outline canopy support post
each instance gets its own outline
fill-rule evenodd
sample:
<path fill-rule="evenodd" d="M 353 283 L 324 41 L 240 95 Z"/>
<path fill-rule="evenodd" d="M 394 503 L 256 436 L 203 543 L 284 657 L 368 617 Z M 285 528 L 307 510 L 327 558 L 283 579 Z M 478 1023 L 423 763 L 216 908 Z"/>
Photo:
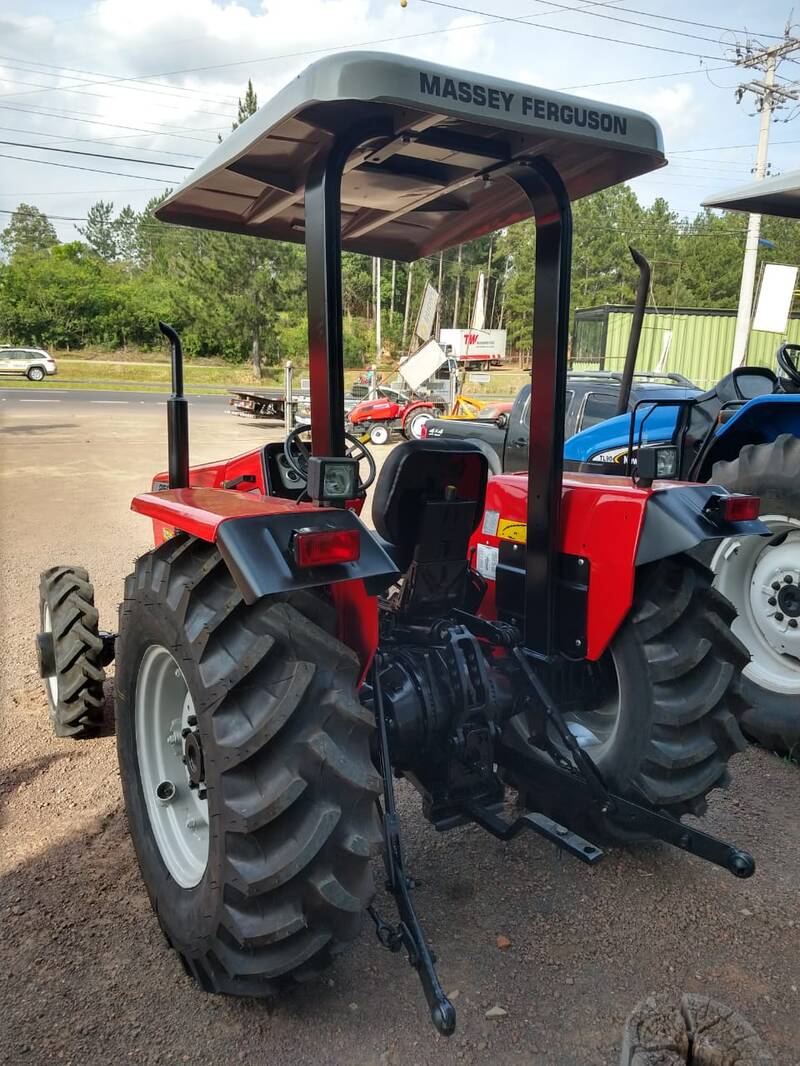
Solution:
<path fill-rule="evenodd" d="M 309 359 L 311 390 L 312 451 L 314 455 L 335 456 L 345 455 L 344 422 L 344 379 L 341 265 L 341 182 L 349 158 L 358 146 L 375 137 L 393 135 L 393 126 L 384 119 L 362 122 L 337 134 L 327 151 L 320 152 L 311 164 L 305 185 L 305 230 Z"/>
<path fill-rule="evenodd" d="M 569 197 L 559 174 L 546 160 L 538 159 L 509 173 L 531 201 L 536 229 L 535 286 L 533 309 L 533 326 L 535 333 L 531 375 L 530 431 L 529 447 L 524 637 L 526 647 L 538 657 L 551 660 L 560 651 L 556 623 L 556 602 L 560 544 L 560 522 L 562 487 L 572 233 L 572 217 Z"/>

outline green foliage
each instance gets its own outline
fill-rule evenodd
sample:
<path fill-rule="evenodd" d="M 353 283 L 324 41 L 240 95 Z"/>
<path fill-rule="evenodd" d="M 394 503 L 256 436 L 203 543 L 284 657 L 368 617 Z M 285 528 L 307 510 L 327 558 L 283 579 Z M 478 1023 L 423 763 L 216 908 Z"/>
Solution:
<path fill-rule="evenodd" d="M 58 243 L 57 236 L 54 228 L 44 213 L 34 206 L 21 202 L 12 215 L 8 225 L 0 234 L 0 248 L 10 259 L 20 252 L 43 251 Z"/>

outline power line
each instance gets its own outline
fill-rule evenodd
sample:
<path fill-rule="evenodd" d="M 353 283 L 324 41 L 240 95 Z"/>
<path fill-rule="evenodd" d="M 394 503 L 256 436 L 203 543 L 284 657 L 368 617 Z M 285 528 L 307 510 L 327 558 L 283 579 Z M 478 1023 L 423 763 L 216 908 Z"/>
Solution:
<path fill-rule="evenodd" d="M 618 15 L 607 14 L 586 9 L 593 6 L 605 6 L 605 4 L 589 4 L 584 8 L 579 9 L 563 3 L 558 3 L 554 0 L 545 0 L 548 4 L 566 12 L 573 12 L 580 11 L 592 17 L 603 19 L 676 36 L 679 36 L 715 44 L 719 44 L 718 39 L 686 32 L 665 27 L 654 26 L 635 20 L 622 18 Z M 631 9 L 625 8 L 624 13 L 632 13 Z M 534 17 L 541 17 L 537 11 Z"/>
<path fill-rule="evenodd" d="M 50 152 L 54 152 L 117 161 L 139 163 L 153 166 L 190 171 L 196 168 L 190 166 L 131 157 L 122 157 L 115 155 L 74 150 L 43 145 L 39 145 L 22 142 L 0 140 L 0 145 L 20 147 Z"/>
<path fill-rule="evenodd" d="M 168 180 L 163 178 L 158 178 L 140 174 L 132 174 L 98 169 L 79 166 L 72 164 L 65 164 L 47 160 L 32 159 L 11 154 L 4 153 L 0 153 L 0 157 L 21 161 L 38 165 L 55 167 L 108 175 L 113 176 L 122 176 L 142 180 L 152 181 L 163 185 L 168 184 Z"/>
<path fill-rule="evenodd" d="M 4 65 L 16 69 L 24 70 L 27 68 L 12 67 L 12 63 L 24 63 L 31 67 L 41 67 L 56 71 L 66 71 L 66 74 L 50 75 L 53 76 L 68 77 L 73 74 L 88 75 L 106 80 L 90 81 L 84 84 L 103 84 L 120 81 L 127 82 L 140 82 L 144 80 L 133 76 L 127 78 L 102 72 L 88 70 L 47 63 L 41 61 L 22 59 L 17 56 L 8 56 L 0 55 L 0 60 L 4 61 Z M 195 96 L 200 90 L 166 83 L 163 89 L 158 87 L 159 83 L 144 82 L 139 91 L 146 91 L 151 87 L 156 95 L 172 95 L 178 98 L 182 92 Z M 200 97 L 205 101 L 215 103 L 226 103 L 236 104 L 237 98 L 233 96 L 221 96 L 217 97 Z M 46 70 L 31 70 L 27 72 L 46 74 Z"/>
<path fill-rule="evenodd" d="M 648 43 L 616 38 L 563 27 L 547 25 L 532 21 L 528 18 L 505 16 L 495 16 L 496 21 L 509 22 L 533 28 L 543 29 L 575 36 L 650 50 L 702 59 L 719 60 L 720 56 L 693 52 Z M 418 0 L 430 6 L 457 11 L 466 14 L 488 16 L 492 13 L 439 0 Z"/>
<path fill-rule="evenodd" d="M 57 92 L 74 94 L 102 100 L 117 101 L 115 96 L 84 91 L 82 86 L 88 84 L 107 84 L 102 82 L 80 83 L 76 86 L 64 85 L 45 85 L 12 79 L 0 79 L 7 84 L 34 85 L 40 86 L 35 91 L 15 92 L 0 94 L 0 99 L 13 98 L 17 100 L 21 97 L 36 95 L 41 92 Z M 229 113 L 213 112 L 207 111 L 197 107 L 185 97 L 181 97 L 184 107 L 152 100 L 151 106 L 163 109 L 185 111 L 187 105 L 191 106 L 193 113 L 226 119 L 230 117 Z M 137 86 L 118 86 L 124 90 L 131 91 L 145 91 Z M 46 76 L 63 78 L 65 75 L 47 74 Z M 168 94 L 156 93 L 149 96 Z M 10 68 L 9 64 L 3 65 Z"/>
<path fill-rule="evenodd" d="M 66 137 L 60 134 L 52 133 L 47 133 L 29 129 L 21 129 L 17 127 L 10 127 L 0 126 L 1 131 L 24 135 L 42 136 L 56 139 L 60 142 L 75 143 L 84 143 L 120 147 L 115 142 L 99 138 Z M 166 154 L 177 157 L 188 158 L 199 162 L 202 157 L 194 154 L 184 153 L 163 149 L 140 147 L 139 151 L 161 154 Z"/>
<path fill-rule="evenodd" d="M 700 67 L 689 70 L 677 71 L 660 74 L 631 77 L 591 83 L 584 83 L 563 87 L 559 91 L 572 91 L 578 89 L 583 89 L 654 80 L 707 73 L 707 71 L 730 70 L 732 64 L 726 63 L 721 65 L 712 67 Z"/>
<path fill-rule="evenodd" d="M 723 32 L 738 33 L 743 31 L 729 27 L 676 17 L 664 15 L 650 11 L 644 11 L 627 7 L 623 9 L 625 13 L 637 14 L 651 18 L 704 28 L 717 30 Z M 586 0 L 587 6 L 596 6 L 605 7 L 609 4 L 600 0 Z M 756 36 L 783 39 L 783 35 L 764 33 L 760 33 Z"/>
<path fill-rule="evenodd" d="M 90 112 L 72 112 L 65 110 L 44 109 L 33 106 L 26 107 L 0 104 L 0 109 L 32 115 L 41 115 L 61 119 L 66 118 L 79 123 L 127 130 L 142 134 L 147 134 L 152 136 L 180 138 L 207 143 L 217 143 L 210 138 L 191 136 L 191 132 L 199 133 L 216 132 L 213 130 L 196 130 L 181 133 L 176 131 L 172 128 L 162 125 L 162 130 L 128 126 L 96 118 L 92 119 L 80 117 Z"/>

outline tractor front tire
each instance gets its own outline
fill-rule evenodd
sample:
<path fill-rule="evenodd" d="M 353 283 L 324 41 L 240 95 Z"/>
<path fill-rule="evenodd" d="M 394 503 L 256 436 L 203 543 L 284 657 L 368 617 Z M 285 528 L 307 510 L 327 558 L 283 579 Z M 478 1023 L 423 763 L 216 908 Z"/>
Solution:
<path fill-rule="evenodd" d="M 772 538 L 729 538 L 715 547 L 704 547 L 700 554 L 715 573 L 715 586 L 732 602 L 738 613 L 732 629 L 749 651 L 752 660 L 745 667 L 740 680 L 743 697 L 750 706 L 741 723 L 746 734 L 768 748 L 782 753 L 800 754 L 800 437 L 783 433 L 771 443 L 745 446 L 735 461 L 715 463 L 709 481 L 734 491 L 761 497 L 761 515 L 773 533 Z"/>
<path fill-rule="evenodd" d="M 180 535 L 139 559 L 126 584 L 117 649 L 117 744 L 128 821 L 145 886 L 164 933 L 190 975 L 207 991 L 264 998 L 315 975 L 357 936 L 373 893 L 370 863 L 381 844 L 375 801 L 381 782 L 369 756 L 373 717 L 357 700 L 357 656 L 331 634 L 336 614 L 319 596 L 301 592 L 245 604 L 215 546 Z"/>
<path fill-rule="evenodd" d="M 569 727 L 596 764 L 613 792 L 678 816 L 704 813 L 709 792 L 728 783 L 727 762 L 746 745 L 738 721 L 746 707 L 735 687 L 735 678 L 747 661 L 746 652 L 729 628 L 736 612 L 711 586 L 712 576 L 708 569 L 687 555 L 677 555 L 638 569 L 632 610 L 610 645 L 585 691 L 595 694 L 596 706 L 566 716 Z M 627 841 L 638 838 L 602 815 L 579 827 L 565 815 L 569 825 L 598 841 Z M 526 723 L 519 716 L 511 721 L 517 745 L 527 734 Z M 528 793 L 527 802 L 536 809 L 536 796 Z"/>
<path fill-rule="evenodd" d="M 40 665 L 49 676 L 45 676 L 49 715 L 56 736 L 80 739 L 96 735 L 103 716 L 104 644 L 99 634 L 99 616 L 94 604 L 94 591 L 85 568 L 62 565 L 45 570 L 40 577 L 40 634 L 38 638 Z"/>

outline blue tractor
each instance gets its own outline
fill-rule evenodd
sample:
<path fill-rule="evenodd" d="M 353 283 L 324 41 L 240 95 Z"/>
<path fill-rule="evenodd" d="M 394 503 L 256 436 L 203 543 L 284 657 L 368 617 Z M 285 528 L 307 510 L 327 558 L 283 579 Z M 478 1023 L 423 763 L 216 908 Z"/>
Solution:
<path fill-rule="evenodd" d="M 748 733 L 767 747 L 783 752 L 800 752 L 800 345 L 782 344 L 777 352 L 777 374 L 767 368 L 741 367 L 733 370 L 711 389 L 690 399 L 640 401 L 628 414 L 628 397 L 649 281 L 649 266 L 639 258 L 641 279 L 618 408 L 621 414 L 578 433 L 566 442 L 565 459 L 572 468 L 619 474 L 634 472 L 639 447 L 662 445 L 658 475 L 723 485 L 732 491 L 760 496 L 761 516 L 773 534 L 769 538 L 728 538 L 702 548 L 703 559 L 715 573 L 715 587 L 737 608 L 738 616 L 731 627 L 752 655 L 741 677 L 742 694 L 751 706 L 744 721 Z M 800 170 L 778 178 L 762 181 L 706 202 L 710 206 L 800 218 Z"/>

